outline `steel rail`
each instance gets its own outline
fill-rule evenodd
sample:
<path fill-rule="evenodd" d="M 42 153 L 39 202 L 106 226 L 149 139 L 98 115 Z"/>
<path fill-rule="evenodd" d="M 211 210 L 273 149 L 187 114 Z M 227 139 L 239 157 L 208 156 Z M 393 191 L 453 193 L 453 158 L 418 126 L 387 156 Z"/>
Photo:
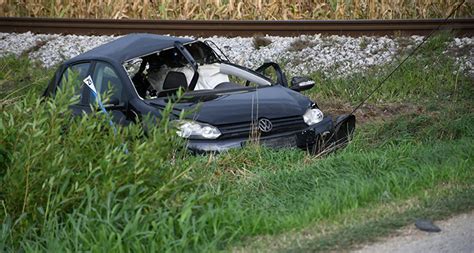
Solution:
<path fill-rule="evenodd" d="M 54 34 L 101 35 L 116 35 L 141 32 L 161 34 L 201 36 L 251 36 L 256 34 L 286 36 L 291 36 L 305 34 L 331 34 L 355 36 L 366 35 L 426 35 L 445 21 L 441 19 L 401 20 L 298 20 L 272 21 L 196 20 L 133 20 L 101 19 L 76 19 L 0 17 L 0 32 L 26 32 Z M 474 36 L 474 18 L 461 18 L 448 20 L 442 29 L 451 30 L 460 35 Z"/>

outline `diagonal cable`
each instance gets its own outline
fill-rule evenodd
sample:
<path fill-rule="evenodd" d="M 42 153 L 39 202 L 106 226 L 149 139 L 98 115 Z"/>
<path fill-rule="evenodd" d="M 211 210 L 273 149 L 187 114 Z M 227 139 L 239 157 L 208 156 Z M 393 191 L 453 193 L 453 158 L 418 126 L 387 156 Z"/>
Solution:
<path fill-rule="evenodd" d="M 463 0 L 457 7 L 453 9 L 449 15 L 444 19 L 442 23 L 439 24 L 436 28 L 431 31 L 429 35 L 425 37 L 421 43 L 417 45 L 417 47 L 395 68 L 383 79 L 382 79 L 376 87 L 376 88 L 372 90 L 367 97 L 363 100 L 354 108 L 350 114 L 354 114 L 356 110 L 358 110 L 378 89 L 382 87 L 382 86 L 406 61 L 415 54 L 422 45 L 437 31 L 445 24 L 460 7 L 464 4 L 466 0 Z"/>

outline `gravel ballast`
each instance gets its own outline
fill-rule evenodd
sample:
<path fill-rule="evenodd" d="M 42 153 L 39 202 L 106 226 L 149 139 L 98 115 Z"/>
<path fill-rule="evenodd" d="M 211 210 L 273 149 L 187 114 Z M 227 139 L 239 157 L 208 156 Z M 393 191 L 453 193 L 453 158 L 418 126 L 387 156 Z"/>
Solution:
<path fill-rule="evenodd" d="M 423 36 L 399 37 L 393 38 L 388 36 L 378 37 L 373 36 L 353 37 L 335 35 L 331 36 L 303 35 L 295 37 L 264 36 L 272 42 L 268 45 L 257 48 L 254 44 L 254 38 L 235 37 L 231 38 L 221 37 L 199 38 L 213 40 L 233 62 L 255 69 L 265 61 L 274 61 L 284 65 L 290 75 L 303 75 L 319 71 L 327 76 L 342 76 L 358 72 L 362 72 L 374 66 L 380 66 L 391 62 L 399 57 L 401 52 L 407 52 L 423 40 Z M 10 54 L 19 55 L 28 54 L 31 59 L 40 61 L 43 66 L 50 67 L 100 45 L 118 38 L 113 36 L 45 35 L 29 33 L 0 33 L 0 57 Z M 446 53 L 455 59 L 461 71 L 474 76 L 474 37 L 465 37 L 463 38 L 454 38 L 449 44 Z"/>

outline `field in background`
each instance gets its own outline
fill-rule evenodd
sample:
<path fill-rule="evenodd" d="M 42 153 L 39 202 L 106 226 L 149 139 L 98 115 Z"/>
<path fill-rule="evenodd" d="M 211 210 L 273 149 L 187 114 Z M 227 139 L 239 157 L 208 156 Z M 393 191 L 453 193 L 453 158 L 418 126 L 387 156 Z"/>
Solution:
<path fill-rule="evenodd" d="M 144 138 L 141 127 L 136 125 L 120 129 L 116 136 L 101 113 L 73 120 L 68 113 L 67 105 L 73 102 L 62 92 L 57 99 L 43 102 L 38 98 L 53 73 L 24 57 L 4 57 L 0 62 L 0 251 L 49 252 L 81 251 L 102 252 L 209 252 L 234 250 L 253 252 L 257 249 L 264 251 L 291 250 L 296 251 L 341 250 L 389 233 L 419 217 L 438 218 L 474 208 L 474 174 L 472 170 L 474 162 L 474 88 L 471 80 L 458 71 L 453 59 L 442 54 L 449 38 L 438 36 L 425 45 L 421 53 L 407 62 L 369 102 L 369 106 L 393 109 L 400 105 L 414 105 L 389 115 L 369 115 L 370 121 L 358 125 L 355 138 L 346 149 L 319 158 L 297 150 L 275 150 L 253 146 L 219 155 L 193 156 L 183 151 L 179 138 L 171 132 L 165 119 Z M 317 101 L 326 112 L 344 103 L 355 104 L 376 85 L 381 73 L 386 73 L 394 66 L 381 66 L 371 72 L 340 78 L 329 78 L 316 73 L 312 76 L 319 85 L 306 93 Z M 125 155 L 123 142 L 130 152 Z"/>
<path fill-rule="evenodd" d="M 85 18 L 142 19 L 205 19 L 265 20 L 312 19 L 408 19 L 433 18 L 444 18 L 461 1 L 457 0 L 445 0 L 441 1 L 433 0 L 323 0 L 306 1 L 302 0 L 291 1 L 279 0 L 246 0 L 242 1 L 228 0 L 201 0 L 197 1 L 185 0 L 161 0 L 157 1 L 145 0 L 94 0 L 90 1 L 40 0 L 35 1 L 21 0 L 5 0 L 0 2 L 0 16 L 54 17 Z M 465 3 L 454 17 L 472 17 L 474 13 L 474 8 L 472 4 Z"/>

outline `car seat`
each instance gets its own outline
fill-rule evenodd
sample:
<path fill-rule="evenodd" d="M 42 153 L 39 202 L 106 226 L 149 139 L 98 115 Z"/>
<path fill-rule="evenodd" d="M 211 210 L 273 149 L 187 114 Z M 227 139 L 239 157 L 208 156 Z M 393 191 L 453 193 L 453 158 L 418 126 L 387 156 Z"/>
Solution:
<path fill-rule="evenodd" d="M 169 71 L 164 81 L 163 85 L 163 89 L 160 93 L 159 91 L 158 97 L 162 97 L 172 95 L 176 93 L 179 89 L 180 88 L 187 89 L 187 80 L 185 74 L 181 72 L 171 71 Z"/>

